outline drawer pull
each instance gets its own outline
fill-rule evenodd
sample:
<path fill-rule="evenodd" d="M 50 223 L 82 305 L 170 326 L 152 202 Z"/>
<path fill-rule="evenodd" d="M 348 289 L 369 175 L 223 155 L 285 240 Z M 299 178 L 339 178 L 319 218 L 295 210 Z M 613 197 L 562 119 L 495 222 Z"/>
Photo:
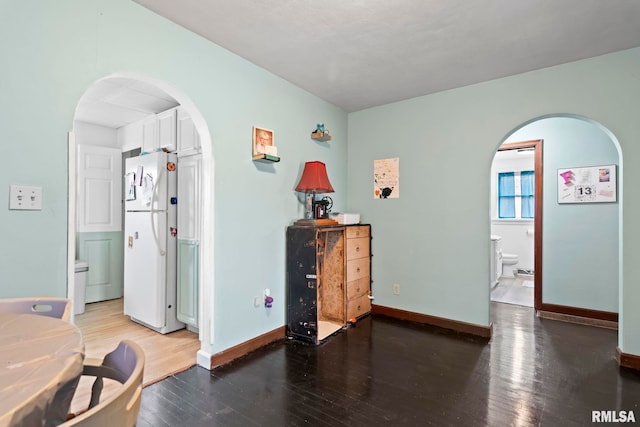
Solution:
<path fill-rule="evenodd" d="M 360 271 L 360 267 L 357 267 L 356 271 L 359 273 Z"/>
<path fill-rule="evenodd" d="M 354 251 L 359 252 L 360 249 L 359 246 L 354 249 L 356 250 Z"/>

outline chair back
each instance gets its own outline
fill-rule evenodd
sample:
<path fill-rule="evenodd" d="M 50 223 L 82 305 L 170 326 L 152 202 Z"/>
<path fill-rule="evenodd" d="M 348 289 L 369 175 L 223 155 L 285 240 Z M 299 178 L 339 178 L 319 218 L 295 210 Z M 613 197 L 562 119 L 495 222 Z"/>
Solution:
<path fill-rule="evenodd" d="M 89 360 L 85 360 L 83 375 L 96 377 L 92 390 L 89 409 L 64 423 L 60 426 L 112 427 L 113 426 L 132 427 L 136 424 L 141 402 L 142 385 L 145 356 L 141 347 L 132 341 L 128 340 L 122 340 L 114 351 L 106 355 L 101 364 L 94 364 Z M 117 391 L 100 401 L 103 383 L 103 378 L 113 379 L 123 384 Z"/>
<path fill-rule="evenodd" d="M 23 298 L 0 299 L 0 313 L 31 314 L 41 315 L 58 318 L 64 320 L 68 320 L 71 312 L 71 300 L 65 298 L 47 297 L 27 297 Z"/>

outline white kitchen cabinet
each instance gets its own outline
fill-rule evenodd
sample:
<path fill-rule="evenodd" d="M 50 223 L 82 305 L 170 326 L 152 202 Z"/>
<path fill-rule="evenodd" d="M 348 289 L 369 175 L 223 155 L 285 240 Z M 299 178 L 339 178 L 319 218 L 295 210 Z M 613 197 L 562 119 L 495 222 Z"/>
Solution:
<path fill-rule="evenodd" d="M 177 315 L 178 319 L 193 328 L 198 328 L 198 294 L 199 290 L 200 266 L 199 258 L 200 254 L 199 241 L 201 222 L 201 168 L 202 162 L 201 155 L 178 157 L 178 190 L 177 194 L 178 204 L 178 237 L 177 296 Z"/>
<path fill-rule="evenodd" d="M 157 148 L 161 148 L 171 152 L 176 151 L 176 137 L 177 139 L 176 126 L 177 110 L 174 108 L 157 114 L 157 126 L 158 144 Z"/>
<path fill-rule="evenodd" d="M 198 240 L 200 233 L 201 181 L 201 170 L 202 160 L 201 155 L 181 157 L 178 160 L 178 206 L 178 238 L 183 239 Z"/>
<path fill-rule="evenodd" d="M 158 147 L 157 128 L 157 116 L 153 115 L 142 120 L 142 152 L 151 152 L 155 151 Z"/>
<path fill-rule="evenodd" d="M 177 153 L 179 157 L 188 156 L 200 153 L 200 138 L 192 118 L 184 109 L 179 108 L 177 112 Z"/>
<path fill-rule="evenodd" d="M 170 152 L 176 151 L 177 129 L 177 113 L 176 108 L 160 113 L 152 115 L 142 120 L 142 152 L 152 152 L 162 148 Z"/>

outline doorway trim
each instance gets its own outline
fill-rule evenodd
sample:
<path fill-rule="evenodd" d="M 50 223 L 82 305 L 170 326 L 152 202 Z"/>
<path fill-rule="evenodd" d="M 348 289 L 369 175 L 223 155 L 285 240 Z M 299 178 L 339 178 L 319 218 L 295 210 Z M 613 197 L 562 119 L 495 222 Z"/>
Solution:
<path fill-rule="evenodd" d="M 542 300 L 542 214 L 543 176 L 543 159 L 542 155 L 543 147 L 543 139 L 501 144 L 496 152 L 520 149 L 534 148 L 534 215 L 534 310 L 541 310 L 543 305 Z"/>

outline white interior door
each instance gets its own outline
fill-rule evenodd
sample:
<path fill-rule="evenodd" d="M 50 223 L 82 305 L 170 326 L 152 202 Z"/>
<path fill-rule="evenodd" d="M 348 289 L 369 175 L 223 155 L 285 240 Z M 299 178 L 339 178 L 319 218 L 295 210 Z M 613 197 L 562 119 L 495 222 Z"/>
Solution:
<path fill-rule="evenodd" d="M 122 162 L 122 155 L 119 149 L 107 147 L 87 145 L 77 145 L 77 194 L 76 198 L 77 226 L 77 257 L 90 263 L 86 284 L 86 302 L 102 301 L 121 297 L 123 292 L 122 269 Z"/>
<path fill-rule="evenodd" d="M 78 145 L 77 218 L 78 232 L 106 232 L 121 231 L 121 225 L 122 155 L 119 149 L 107 147 L 86 145 Z"/>

